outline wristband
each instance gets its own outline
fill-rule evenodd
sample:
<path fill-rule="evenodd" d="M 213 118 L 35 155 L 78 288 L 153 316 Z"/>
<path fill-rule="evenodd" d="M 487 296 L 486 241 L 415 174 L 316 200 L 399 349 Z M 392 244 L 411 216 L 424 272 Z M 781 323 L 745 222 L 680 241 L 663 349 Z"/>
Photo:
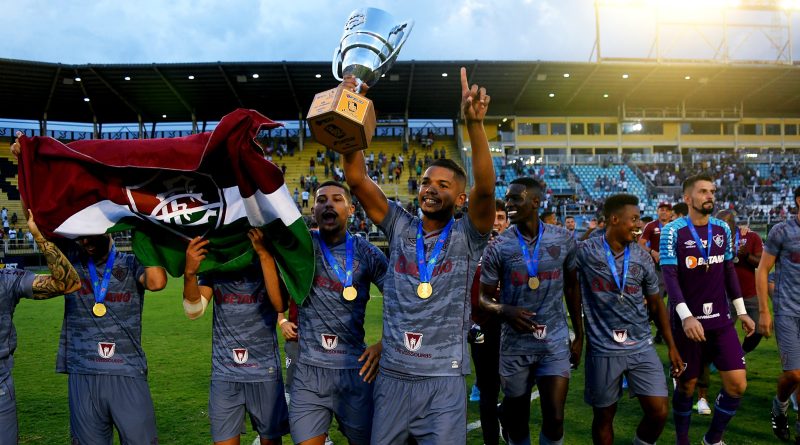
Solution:
<path fill-rule="evenodd" d="M 289 321 L 289 320 L 285 318 L 283 319 L 278 322 L 278 326 L 282 326 L 285 323 Z"/>
<path fill-rule="evenodd" d="M 737 316 L 747 315 L 747 314 L 743 297 L 735 298 L 732 302 L 737 314 Z"/>
<path fill-rule="evenodd" d="M 682 321 L 689 317 L 693 316 L 686 303 L 679 303 L 676 307 L 676 311 L 678 315 Z"/>
<path fill-rule="evenodd" d="M 187 316 L 191 318 L 195 318 L 203 315 L 206 309 L 208 304 L 208 300 L 201 294 L 200 301 L 193 303 L 189 302 L 187 299 L 183 298 L 183 304 L 184 310 Z"/>

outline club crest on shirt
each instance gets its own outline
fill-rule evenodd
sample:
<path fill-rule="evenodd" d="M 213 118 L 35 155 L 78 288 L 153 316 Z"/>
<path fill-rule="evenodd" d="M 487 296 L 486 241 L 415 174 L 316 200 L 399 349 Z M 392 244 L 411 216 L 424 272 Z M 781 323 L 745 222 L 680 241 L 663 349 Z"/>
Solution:
<path fill-rule="evenodd" d="M 627 329 L 614 329 L 613 332 L 613 338 L 616 342 L 620 343 L 624 343 L 627 340 L 628 336 Z"/>
<path fill-rule="evenodd" d="M 722 247 L 724 243 L 724 237 L 722 234 L 718 234 L 713 236 L 713 240 L 717 247 Z"/>
<path fill-rule="evenodd" d="M 112 270 L 112 276 L 117 280 L 121 282 L 125 279 L 128 273 L 128 268 L 124 267 L 113 267 Z"/>
<path fill-rule="evenodd" d="M 638 277 L 642 274 L 641 267 L 637 264 L 630 264 L 629 269 L 629 273 L 631 277 Z"/>
<path fill-rule="evenodd" d="M 711 302 L 707 303 L 704 303 L 703 306 L 703 311 L 704 315 L 708 315 L 712 314 L 713 310 L 713 303 Z"/>
<path fill-rule="evenodd" d="M 111 342 L 98 342 L 98 353 L 103 359 L 108 359 L 114 356 L 115 352 L 115 343 Z"/>
<path fill-rule="evenodd" d="M 542 340 L 546 338 L 547 332 L 547 326 L 543 324 L 534 324 L 532 335 L 538 340 Z"/>
<path fill-rule="evenodd" d="M 553 259 L 558 259 L 560 256 L 561 250 L 561 246 L 559 245 L 552 245 L 547 247 L 547 250 L 550 255 Z"/>
<path fill-rule="evenodd" d="M 232 356 L 235 363 L 239 364 L 243 364 L 247 362 L 249 358 L 249 354 L 247 348 L 232 348 Z"/>
<path fill-rule="evenodd" d="M 338 345 L 338 336 L 333 334 L 326 334 L 322 333 L 324 334 L 320 334 L 321 338 L 321 344 L 323 348 L 327 350 L 331 350 L 335 349 Z"/>
<path fill-rule="evenodd" d="M 406 332 L 404 334 L 404 343 L 406 348 L 410 351 L 416 351 L 420 349 L 422 341 L 423 333 Z"/>

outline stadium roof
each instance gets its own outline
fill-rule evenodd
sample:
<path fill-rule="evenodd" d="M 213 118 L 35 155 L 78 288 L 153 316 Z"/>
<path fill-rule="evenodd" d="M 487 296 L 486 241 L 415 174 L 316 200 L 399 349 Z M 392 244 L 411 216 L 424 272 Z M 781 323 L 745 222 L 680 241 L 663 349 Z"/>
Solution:
<path fill-rule="evenodd" d="M 679 109 L 683 103 L 686 109 L 702 110 L 743 109 L 745 117 L 779 117 L 800 116 L 800 65 L 754 64 L 619 62 L 590 63 L 523 61 L 400 61 L 370 92 L 380 119 L 402 119 L 407 111 L 411 119 L 450 119 L 457 115 L 460 89 L 458 68 L 466 65 L 471 82 L 486 86 L 492 98 L 491 114 L 495 116 L 618 116 L 624 100 L 626 109 Z M 197 121 L 215 121 L 236 107 L 254 108 L 275 120 L 294 120 L 307 112 L 315 93 L 337 86 L 327 62 L 236 62 L 163 64 L 73 65 L 0 59 L 0 118 L 60 121 L 112 123 L 136 123 L 140 114 L 144 122 L 189 122 L 193 111 Z"/>

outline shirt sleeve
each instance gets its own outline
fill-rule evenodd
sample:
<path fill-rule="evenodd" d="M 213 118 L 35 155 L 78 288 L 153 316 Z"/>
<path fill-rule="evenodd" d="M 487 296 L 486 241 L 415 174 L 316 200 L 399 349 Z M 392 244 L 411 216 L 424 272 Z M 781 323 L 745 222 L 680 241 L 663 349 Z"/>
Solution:
<path fill-rule="evenodd" d="M 724 265 L 726 293 L 728 297 L 731 301 L 742 297 L 741 289 L 737 273 L 736 274 L 734 263 L 731 261 L 724 261 Z"/>
<path fill-rule="evenodd" d="M 480 283 L 496 287 L 500 279 L 500 267 L 501 269 L 499 250 L 497 241 L 501 238 L 498 238 L 485 248 L 481 263 Z"/>
<path fill-rule="evenodd" d="M 481 234 L 474 225 L 467 214 L 462 217 L 464 226 L 463 230 L 465 234 L 468 244 L 468 248 L 472 255 L 472 258 L 479 259 L 483 253 L 489 239 L 491 231 L 485 234 Z"/>
<path fill-rule="evenodd" d="M 12 294 L 17 302 L 21 298 L 33 298 L 33 283 L 36 276 L 34 273 L 20 269 L 14 271 L 15 277 L 12 284 L 9 289 Z"/>
<path fill-rule="evenodd" d="M 411 223 L 413 221 L 413 217 L 407 212 L 399 206 L 393 200 L 388 200 L 388 211 L 383 220 L 378 225 L 390 241 L 391 241 L 394 235 L 402 233 Z"/>
<path fill-rule="evenodd" d="M 371 263 L 372 277 L 372 281 L 378 288 L 382 292 L 388 268 L 388 261 L 386 257 L 378 248 L 371 244 L 369 244 Z"/>
<path fill-rule="evenodd" d="M 728 262 L 732 261 L 734 257 L 733 246 L 733 238 L 729 226 L 726 224 L 721 224 L 724 231 L 726 239 L 725 247 L 724 260 Z M 708 243 L 711 243 L 711 240 L 709 240 Z"/>
<path fill-rule="evenodd" d="M 667 266 L 677 266 L 678 263 L 677 258 L 678 226 L 674 224 L 669 224 L 663 228 L 661 233 L 659 249 L 660 257 L 660 264 L 662 267 Z"/>
<path fill-rule="evenodd" d="M 652 249 L 652 248 L 656 247 L 651 245 L 651 237 L 653 233 L 653 225 L 654 221 L 652 221 L 646 225 L 643 230 L 642 239 L 645 239 L 646 241 L 647 246 Z"/>
<path fill-rule="evenodd" d="M 780 255 L 781 250 L 781 246 L 783 242 L 783 236 L 784 230 L 783 230 L 785 223 L 780 223 L 772 228 L 768 233 L 767 240 L 764 245 L 764 249 L 767 253 L 776 257 Z"/>

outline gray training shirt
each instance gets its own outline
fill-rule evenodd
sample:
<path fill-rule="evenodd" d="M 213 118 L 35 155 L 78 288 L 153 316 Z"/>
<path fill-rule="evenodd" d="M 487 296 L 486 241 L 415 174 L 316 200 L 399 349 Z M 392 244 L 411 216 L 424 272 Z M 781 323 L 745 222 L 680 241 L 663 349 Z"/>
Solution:
<path fill-rule="evenodd" d="M 33 294 L 32 288 L 35 274 L 21 269 L 0 269 L 0 383 L 4 382 L 11 374 L 13 366 L 13 354 L 17 345 L 17 335 L 12 321 L 15 309 L 21 297 L 32 298 Z"/>
<path fill-rule="evenodd" d="M 650 256 L 641 246 L 634 242 L 629 244 L 630 250 L 629 268 L 622 300 L 620 300 L 620 291 L 607 262 L 606 255 L 603 245 L 604 237 L 594 237 L 578 243 L 577 259 L 588 344 L 587 348 L 596 356 L 610 356 L 623 355 L 638 352 L 652 343 L 647 307 L 644 301 L 645 295 L 659 294 L 659 283 L 654 262 Z M 624 253 L 615 255 L 616 269 L 621 280 L 624 272 Z"/>
<path fill-rule="evenodd" d="M 540 281 L 539 287 L 535 291 L 528 287 L 529 272 L 518 241 L 518 229 L 515 225 L 506 230 L 487 247 L 483 255 L 480 283 L 492 286 L 501 285 L 499 301 L 503 304 L 517 306 L 535 313 L 533 320 L 537 325 L 537 329 L 532 333 L 519 333 L 506 323 L 502 323 L 501 344 L 501 354 L 506 355 L 521 355 L 562 352 L 567 350 L 569 345 L 569 334 L 563 297 L 564 269 L 574 270 L 576 242 L 566 229 L 540 222 L 544 227 L 538 254 L 538 269 L 537 276 Z M 533 238 L 523 237 L 527 245 L 528 251 L 532 256 L 537 235 Z"/>
<path fill-rule="evenodd" d="M 328 264 L 320 248 L 317 236 L 312 237 L 316 260 L 314 282 L 308 297 L 298 309 L 299 360 L 303 364 L 335 369 L 358 369 L 364 364 L 357 361 L 366 348 L 364 340 L 364 324 L 366 305 L 370 298 L 370 286 L 373 282 L 382 291 L 387 268 L 387 259 L 379 249 L 360 236 L 353 236 L 353 284 L 357 291 L 357 298 L 352 301 L 344 300 L 342 293 L 344 288 L 336 273 Z M 328 246 L 333 256 L 345 271 L 346 244 L 343 239 L 338 245 Z"/>
<path fill-rule="evenodd" d="M 778 224 L 770 230 L 764 248 L 767 253 L 776 257 L 776 272 L 780 266 L 780 274 L 776 273 L 774 296 L 772 297 L 774 314 L 800 317 L 800 296 L 797 291 L 800 287 L 800 226 L 796 217 L 792 217 L 791 219 Z"/>
<path fill-rule="evenodd" d="M 389 267 L 384 286 L 383 349 L 381 367 L 395 373 L 417 376 L 444 376 L 467 375 L 470 370 L 466 338 L 470 325 L 470 289 L 480 257 L 487 243 L 489 234 L 480 234 L 466 215 L 453 223 L 449 237 L 437 260 L 431 279 L 433 294 L 426 300 L 417 296 L 417 288 L 420 282 L 417 266 L 416 239 L 419 218 L 410 214 L 390 200 L 388 213 L 380 225 L 389 240 Z M 424 241 L 427 260 L 440 233 L 436 232 L 426 234 Z"/>
<path fill-rule="evenodd" d="M 276 329 L 277 314 L 268 298 L 260 265 L 256 262 L 243 270 L 225 273 L 209 274 L 202 276 L 199 281 L 200 285 L 212 287 L 214 304 L 212 339 L 212 380 L 235 382 L 256 382 L 279 380 L 281 371 Z"/>
<path fill-rule="evenodd" d="M 96 301 L 86 263 L 80 260 L 71 261 L 81 280 L 81 287 L 78 291 L 65 295 L 65 307 L 57 359 L 56 371 L 61 373 L 99 375 L 116 375 L 145 378 L 147 371 L 147 362 L 141 343 L 141 335 L 144 288 L 138 280 L 144 273 L 144 268 L 132 254 L 117 251 L 104 303 L 108 312 L 102 317 L 93 316 L 92 309 Z M 104 264 L 97 267 L 98 277 L 102 280 Z"/>

